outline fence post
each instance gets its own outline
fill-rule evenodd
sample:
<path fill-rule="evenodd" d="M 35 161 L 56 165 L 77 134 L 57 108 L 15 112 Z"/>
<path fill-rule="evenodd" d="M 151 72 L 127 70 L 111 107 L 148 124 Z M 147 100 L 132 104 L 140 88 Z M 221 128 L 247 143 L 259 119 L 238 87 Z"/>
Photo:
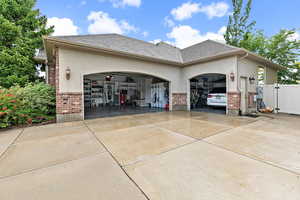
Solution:
<path fill-rule="evenodd" d="M 280 87 L 278 83 L 276 83 L 274 89 L 275 87 L 275 107 L 276 105 L 275 109 L 275 113 L 278 114 L 280 109 L 279 106 L 279 91 Z"/>

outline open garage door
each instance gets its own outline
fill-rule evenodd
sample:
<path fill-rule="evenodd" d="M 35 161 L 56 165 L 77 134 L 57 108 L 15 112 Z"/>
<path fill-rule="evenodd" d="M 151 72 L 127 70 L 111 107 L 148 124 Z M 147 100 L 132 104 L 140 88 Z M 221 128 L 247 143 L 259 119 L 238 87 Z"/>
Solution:
<path fill-rule="evenodd" d="M 191 79 L 190 82 L 190 100 L 191 110 L 194 111 L 211 112 L 215 113 L 226 114 L 227 102 L 226 75 L 220 74 L 203 74 L 205 75 L 200 75 Z"/>
<path fill-rule="evenodd" d="M 168 110 L 169 106 L 169 82 L 162 79 L 147 75 L 132 73 L 123 73 L 121 72 L 117 73 L 104 73 L 88 75 L 84 76 L 84 97 L 85 119 L 89 119 L 103 117 L 144 113 L 151 112 L 160 112 Z"/>

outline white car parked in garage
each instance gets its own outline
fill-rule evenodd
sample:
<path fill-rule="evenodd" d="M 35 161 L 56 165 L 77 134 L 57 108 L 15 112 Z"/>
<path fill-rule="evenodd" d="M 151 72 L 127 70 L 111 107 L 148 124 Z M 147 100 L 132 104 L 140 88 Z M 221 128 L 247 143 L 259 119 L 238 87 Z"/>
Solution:
<path fill-rule="evenodd" d="M 208 106 L 225 107 L 227 106 L 227 101 L 226 88 L 215 88 L 208 94 L 207 99 L 207 104 Z"/>

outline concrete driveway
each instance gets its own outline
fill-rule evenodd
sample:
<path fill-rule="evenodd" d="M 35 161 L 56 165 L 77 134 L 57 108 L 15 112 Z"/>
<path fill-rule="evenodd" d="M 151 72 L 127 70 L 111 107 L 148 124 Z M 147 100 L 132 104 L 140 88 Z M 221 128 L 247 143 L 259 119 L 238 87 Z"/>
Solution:
<path fill-rule="evenodd" d="M 115 200 L 119 199 L 138 200 L 150 199 L 155 200 L 239 200 L 255 200 L 260 199 L 265 200 L 300 199 L 300 118 L 282 115 L 277 116 L 273 119 L 269 118 L 262 118 L 228 117 L 221 115 L 202 113 L 175 112 L 171 113 L 156 113 L 90 120 L 83 122 L 76 122 L 50 125 L 0 132 L 0 199 L 11 200 L 23 199 L 38 200 L 68 199 L 77 200 L 87 199 L 92 200 Z"/>

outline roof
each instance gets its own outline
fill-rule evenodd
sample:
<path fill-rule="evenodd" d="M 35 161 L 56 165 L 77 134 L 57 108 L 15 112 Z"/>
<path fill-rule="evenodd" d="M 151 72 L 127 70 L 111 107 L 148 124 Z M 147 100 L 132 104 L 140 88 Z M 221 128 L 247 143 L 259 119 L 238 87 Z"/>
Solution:
<path fill-rule="evenodd" d="M 245 55 L 243 54 L 251 55 L 257 58 L 256 61 L 271 64 L 273 67 L 280 68 L 279 65 L 257 55 L 249 52 L 243 49 L 231 46 L 218 42 L 212 40 L 208 40 L 183 49 L 180 49 L 167 43 L 163 42 L 155 44 L 117 34 L 97 34 L 95 35 L 87 35 L 65 36 L 52 36 L 44 38 L 45 42 L 75 46 L 86 48 L 91 48 L 95 50 L 101 50 L 110 53 L 118 53 L 118 55 L 133 56 L 137 58 L 153 60 L 159 62 L 171 63 L 177 65 L 186 65 L 215 59 L 235 55 Z"/>

